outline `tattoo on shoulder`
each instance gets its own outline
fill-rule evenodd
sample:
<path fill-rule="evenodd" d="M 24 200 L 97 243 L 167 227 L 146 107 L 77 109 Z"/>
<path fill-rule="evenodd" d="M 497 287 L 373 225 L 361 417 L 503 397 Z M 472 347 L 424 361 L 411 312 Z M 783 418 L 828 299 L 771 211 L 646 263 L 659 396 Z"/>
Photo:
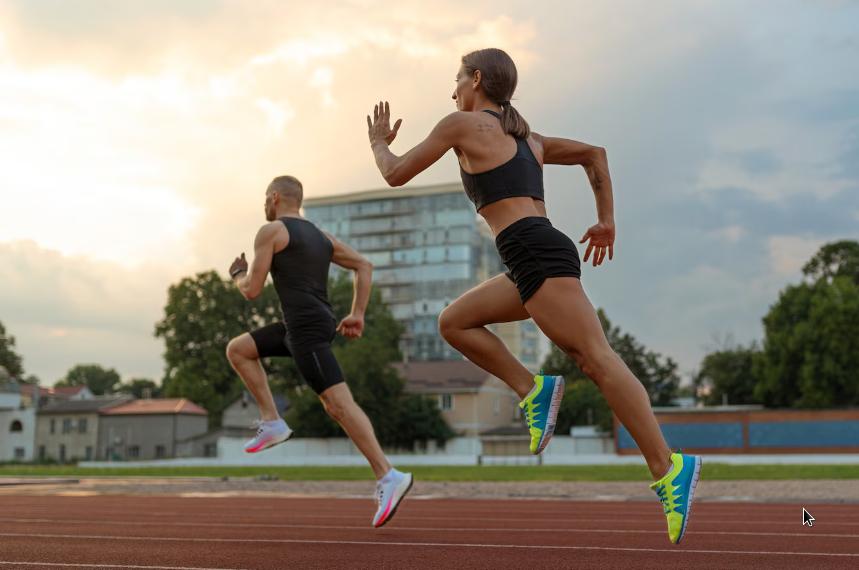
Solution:
<path fill-rule="evenodd" d="M 480 132 L 487 132 L 495 129 L 495 125 L 494 125 L 490 123 L 478 123 L 477 126 L 477 130 Z"/>

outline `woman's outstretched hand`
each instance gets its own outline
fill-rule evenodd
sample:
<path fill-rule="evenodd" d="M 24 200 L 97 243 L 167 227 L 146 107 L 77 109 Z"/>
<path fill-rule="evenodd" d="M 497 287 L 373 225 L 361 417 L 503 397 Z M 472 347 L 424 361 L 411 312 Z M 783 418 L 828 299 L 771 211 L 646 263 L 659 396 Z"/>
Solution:
<path fill-rule="evenodd" d="M 402 123 L 402 119 L 397 119 L 392 130 L 390 126 L 390 112 L 389 103 L 380 101 L 374 108 L 373 120 L 367 115 L 368 133 L 371 145 L 377 142 L 384 142 L 389 145 L 395 140 L 398 131 Z"/>
<path fill-rule="evenodd" d="M 602 264 L 607 252 L 610 261 L 613 257 L 613 246 L 615 239 L 615 227 L 613 223 L 609 223 L 599 222 L 589 228 L 580 241 L 580 243 L 584 243 L 589 240 L 583 260 L 585 264 L 588 260 L 593 252 L 592 262 L 594 267 Z"/>

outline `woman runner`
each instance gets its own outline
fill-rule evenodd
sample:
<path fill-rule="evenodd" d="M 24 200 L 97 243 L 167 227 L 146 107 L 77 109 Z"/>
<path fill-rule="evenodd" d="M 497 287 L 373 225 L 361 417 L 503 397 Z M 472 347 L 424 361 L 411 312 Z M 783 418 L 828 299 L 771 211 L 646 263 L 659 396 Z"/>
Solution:
<path fill-rule="evenodd" d="M 651 408 L 647 391 L 608 344 L 599 320 L 580 283 L 580 262 L 574 242 L 552 226 L 546 216 L 542 171 L 543 164 L 578 165 L 584 167 L 595 196 L 598 221 L 586 231 L 580 243 L 587 243 L 584 262 L 591 258 L 595 267 L 612 258 L 615 235 L 612 188 L 605 149 L 569 139 L 543 136 L 531 131 L 528 124 L 510 103 L 517 84 L 517 70 L 511 58 L 501 49 L 483 49 L 463 56 L 452 97 L 458 110 L 444 117 L 421 143 L 399 157 L 389 150 L 403 121 L 399 119 L 391 129 L 389 102 L 376 104 L 372 119 L 367 115 L 370 142 L 378 168 L 389 186 L 402 186 L 452 149 L 457 154 L 464 189 L 493 232 L 501 259 L 509 270 L 505 275 L 496 276 L 463 294 L 440 314 L 439 330 L 447 341 L 474 363 L 507 383 L 519 396 L 531 436 L 531 453 L 540 453 L 551 437 L 563 389 L 563 378 L 531 374 L 485 326 L 489 324 L 533 318 L 538 327 L 592 379 L 641 450 L 654 480 L 651 486 L 662 503 L 671 543 L 678 543 L 685 533 L 702 458 L 670 451 Z"/>

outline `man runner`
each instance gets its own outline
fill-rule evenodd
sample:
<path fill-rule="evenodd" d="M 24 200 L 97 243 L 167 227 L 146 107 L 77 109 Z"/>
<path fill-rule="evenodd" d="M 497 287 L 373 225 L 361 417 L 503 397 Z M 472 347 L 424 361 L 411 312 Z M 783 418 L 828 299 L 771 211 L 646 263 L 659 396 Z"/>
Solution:
<path fill-rule="evenodd" d="M 319 229 L 300 214 L 303 197 L 303 185 L 293 176 L 279 176 L 266 189 L 265 212 L 268 223 L 260 228 L 254 242 L 254 258 L 249 267 L 243 252 L 230 266 L 230 275 L 244 297 L 249 300 L 261 295 L 269 271 L 282 306 L 284 321 L 232 338 L 227 347 L 228 359 L 258 403 L 262 417 L 255 437 L 246 444 L 245 452 L 256 453 L 288 440 L 293 432 L 277 412 L 260 357 L 293 357 L 303 378 L 318 395 L 326 411 L 344 430 L 368 461 L 377 479 L 376 497 L 378 507 L 372 524 L 379 528 L 392 518 L 400 502 L 412 486 L 412 475 L 395 470 L 382 451 L 368 417 L 354 400 L 331 349 L 331 343 L 337 332 L 348 338 L 360 338 L 364 328 L 364 314 L 370 298 L 372 264 L 352 248 Z M 337 323 L 327 296 L 328 273 L 331 262 L 354 271 L 354 294 L 351 314 Z"/>

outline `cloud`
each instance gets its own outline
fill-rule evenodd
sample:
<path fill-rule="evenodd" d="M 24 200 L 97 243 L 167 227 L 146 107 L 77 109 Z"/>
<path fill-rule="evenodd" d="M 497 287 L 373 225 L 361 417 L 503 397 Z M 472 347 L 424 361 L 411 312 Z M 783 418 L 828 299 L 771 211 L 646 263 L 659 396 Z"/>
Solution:
<path fill-rule="evenodd" d="M 160 360 L 161 342 L 153 337 L 154 323 L 162 317 L 168 286 L 182 274 L 168 265 L 150 265 L 129 269 L 113 263 L 95 261 L 81 256 L 65 256 L 56 251 L 44 249 L 32 242 L 0 243 L 0 280 L 5 284 L 0 290 L 0 313 L 4 324 L 16 337 L 26 370 L 39 376 L 44 383 L 51 384 L 76 363 L 95 362 L 116 368 L 124 377 L 137 376 L 160 377 L 162 366 Z"/>
<path fill-rule="evenodd" d="M 809 236 L 781 235 L 783 236 L 771 236 L 767 242 L 770 258 L 771 267 L 775 273 L 797 277 L 802 267 L 825 242 L 825 240 Z"/>
<path fill-rule="evenodd" d="M 714 236 L 722 240 L 732 243 L 736 243 L 747 234 L 746 229 L 738 225 L 728 225 L 712 232 Z"/>
<path fill-rule="evenodd" d="M 450 97 L 461 54 L 494 44 L 512 53 L 520 72 L 515 104 L 537 132 L 596 143 L 608 148 L 615 193 L 618 240 L 614 263 L 584 272 L 587 291 L 617 324 L 690 369 L 700 360 L 703 344 L 715 330 L 748 340 L 760 334 L 759 320 L 782 286 L 794 280 L 813 243 L 855 236 L 859 209 L 859 81 L 845 72 L 859 55 L 852 24 L 859 12 L 855 4 L 790 3 L 788 7 L 758 7 L 752 20 L 744 3 L 592 3 L 544 2 L 540 11 L 518 2 L 345 2 L 318 4 L 274 2 L 155 2 L 128 5 L 18 1 L 0 4 L 0 216 L 0 242 L 5 262 L 18 264 L 0 310 L 27 338 L 25 356 L 37 372 L 45 345 L 71 363 L 104 340 L 122 358 L 120 371 L 151 376 L 160 368 L 159 346 L 150 337 L 168 284 L 179 276 L 227 264 L 237 252 L 249 250 L 262 218 L 263 191 L 272 177 L 288 172 L 302 180 L 308 197 L 383 186 L 367 144 L 364 117 L 378 99 L 390 99 L 395 117 L 405 119 L 393 151 L 400 153 L 422 140 L 440 118 L 455 109 Z M 577 239 L 596 218 L 592 194 L 581 168 L 551 166 L 544 171 L 550 215 L 559 228 Z M 414 185 L 456 180 L 457 165 L 452 153 L 414 180 Z M 58 294 L 39 284 L 56 282 Z"/>
<path fill-rule="evenodd" d="M 256 102 L 257 107 L 266 115 L 271 132 L 278 136 L 282 134 L 285 126 L 288 122 L 295 118 L 295 112 L 287 100 L 276 102 L 266 98 L 259 98 Z"/>

